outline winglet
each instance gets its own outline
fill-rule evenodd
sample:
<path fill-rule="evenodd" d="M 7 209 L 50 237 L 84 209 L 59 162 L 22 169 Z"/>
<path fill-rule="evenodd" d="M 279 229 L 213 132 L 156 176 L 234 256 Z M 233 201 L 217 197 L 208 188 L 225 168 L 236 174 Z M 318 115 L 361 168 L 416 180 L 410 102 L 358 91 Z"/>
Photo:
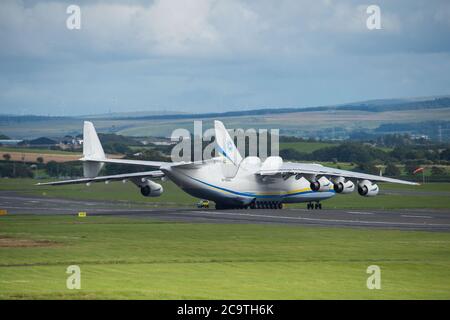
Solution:
<path fill-rule="evenodd" d="M 223 156 L 230 161 L 236 166 L 238 166 L 242 160 L 242 157 L 239 152 L 235 145 L 233 140 L 230 136 L 227 130 L 221 121 L 215 120 L 214 122 L 215 132 L 215 136 L 217 147 L 217 151 Z"/>

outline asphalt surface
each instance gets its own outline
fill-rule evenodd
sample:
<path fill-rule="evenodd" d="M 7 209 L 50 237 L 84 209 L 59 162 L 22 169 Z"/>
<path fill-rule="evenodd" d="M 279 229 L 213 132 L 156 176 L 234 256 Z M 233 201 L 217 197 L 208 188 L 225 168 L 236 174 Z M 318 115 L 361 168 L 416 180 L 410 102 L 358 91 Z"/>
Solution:
<path fill-rule="evenodd" d="M 323 203 L 324 210 L 291 209 L 275 210 L 264 209 L 254 210 L 220 210 L 209 209 L 157 208 L 149 206 L 144 207 L 130 206 L 126 204 L 113 202 L 72 200 L 20 195 L 12 192 L 2 191 L 0 195 L 0 209 L 7 209 L 9 214 L 62 215 L 73 215 L 85 210 L 89 215 L 102 216 L 124 216 L 140 218 L 152 218 L 167 221 L 173 221 L 203 223 L 243 223 L 301 225 L 331 227 L 376 228 L 406 230 L 417 230 L 450 232 L 450 210 L 416 209 L 394 210 L 350 210 L 326 209 L 326 202 Z"/>

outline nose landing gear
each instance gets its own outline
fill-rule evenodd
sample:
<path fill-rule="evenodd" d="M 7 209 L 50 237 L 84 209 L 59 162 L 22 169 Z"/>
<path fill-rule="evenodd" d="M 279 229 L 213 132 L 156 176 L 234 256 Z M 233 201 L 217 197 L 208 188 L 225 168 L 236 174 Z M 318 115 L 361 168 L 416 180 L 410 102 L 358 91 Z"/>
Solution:
<path fill-rule="evenodd" d="M 307 205 L 307 209 L 310 210 L 316 209 L 317 211 L 317 209 L 321 210 L 322 208 L 322 206 L 320 202 L 316 202 L 316 203 L 309 202 Z"/>

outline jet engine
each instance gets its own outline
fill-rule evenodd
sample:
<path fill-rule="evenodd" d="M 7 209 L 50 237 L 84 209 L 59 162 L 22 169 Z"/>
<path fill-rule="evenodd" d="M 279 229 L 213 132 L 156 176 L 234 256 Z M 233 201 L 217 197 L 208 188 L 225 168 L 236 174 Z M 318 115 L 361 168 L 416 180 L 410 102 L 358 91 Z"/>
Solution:
<path fill-rule="evenodd" d="M 313 181 L 310 182 L 310 186 L 311 190 L 321 192 L 325 191 L 329 191 L 333 186 L 332 182 L 325 177 L 323 175 L 320 179 Z"/>
<path fill-rule="evenodd" d="M 146 197 L 156 197 L 160 196 L 163 192 L 163 188 L 161 185 L 150 180 L 146 180 L 140 184 L 140 190 L 142 195 Z"/>
<path fill-rule="evenodd" d="M 339 177 L 333 181 L 334 187 L 335 192 L 337 193 L 344 194 L 348 194 L 354 191 L 355 186 L 353 182 L 349 180 L 345 181 L 346 180 L 342 177 Z"/>
<path fill-rule="evenodd" d="M 370 196 L 375 196 L 378 194 L 379 190 L 379 188 L 377 184 L 373 184 L 373 183 L 367 180 L 364 180 L 358 183 L 358 192 L 361 196 L 372 197 Z"/>

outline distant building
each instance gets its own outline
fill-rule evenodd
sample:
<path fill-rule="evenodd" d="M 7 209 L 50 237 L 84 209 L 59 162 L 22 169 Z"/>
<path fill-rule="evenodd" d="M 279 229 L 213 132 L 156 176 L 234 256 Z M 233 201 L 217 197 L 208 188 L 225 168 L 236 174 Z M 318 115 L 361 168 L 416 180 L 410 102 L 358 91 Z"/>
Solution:
<path fill-rule="evenodd" d="M 66 136 L 60 141 L 59 146 L 62 150 L 69 149 L 76 149 L 81 148 L 83 140 L 79 137 Z"/>
<path fill-rule="evenodd" d="M 411 137 L 411 139 L 416 140 L 430 140 L 429 136 L 428 135 L 418 134 L 412 134 Z"/>
<path fill-rule="evenodd" d="M 176 142 L 160 141 L 155 141 L 151 143 L 155 144 L 153 145 L 162 146 L 169 146 L 175 144 L 176 144 Z"/>

